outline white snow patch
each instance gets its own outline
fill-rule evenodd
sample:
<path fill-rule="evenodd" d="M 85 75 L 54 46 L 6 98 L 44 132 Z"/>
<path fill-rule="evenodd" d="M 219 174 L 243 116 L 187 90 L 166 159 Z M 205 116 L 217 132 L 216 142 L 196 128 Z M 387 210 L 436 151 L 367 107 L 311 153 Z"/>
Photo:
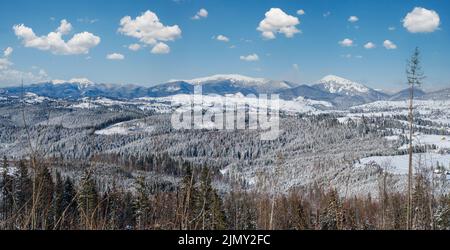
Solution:
<path fill-rule="evenodd" d="M 82 102 L 82 103 L 71 105 L 72 108 L 85 109 L 94 109 L 99 107 L 100 106 L 89 102 Z"/>
<path fill-rule="evenodd" d="M 356 163 L 353 167 L 362 168 L 366 167 L 375 163 L 387 171 L 396 174 L 408 174 L 409 159 L 409 155 L 396 155 L 394 156 L 377 156 L 360 159 L 360 163 Z M 448 169 L 450 169 L 450 155 L 448 154 L 424 153 L 419 154 L 413 154 L 413 165 L 416 169 L 419 166 L 429 169 L 436 168 L 438 163 Z"/>
<path fill-rule="evenodd" d="M 450 149 L 450 136 L 432 135 L 418 134 L 420 135 L 417 135 L 413 136 L 413 145 L 416 146 L 431 145 L 435 145 L 440 149 Z M 399 148 L 400 149 L 406 149 L 410 146 L 408 145 L 404 145 Z"/>
<path fill-rule="evenodd" d="M 139 121 L 127 121 L 129 122 L 124 122 L 118 123 L 104 129 L 95 131 L 95 134 L 100 135 L 127 135 L 137 133 L 149 133 L 153 132 L 154 128 L 153 126 L 149 126 L 144 123 L 145 122 Z"/>

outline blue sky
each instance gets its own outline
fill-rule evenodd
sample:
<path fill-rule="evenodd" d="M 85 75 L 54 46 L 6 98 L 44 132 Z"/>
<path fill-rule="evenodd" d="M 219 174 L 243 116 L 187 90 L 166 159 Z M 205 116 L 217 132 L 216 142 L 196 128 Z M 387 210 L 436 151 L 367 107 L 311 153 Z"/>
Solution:
<path fill-rule="evenodd" d="M 298 83 L 313 83 L 330 73 L 361 82 L 371 87 L 395 90 L 405 88 L 405 63 L 415 46 L 419 46 L 423 53 L 423 66 L 427 76 L 425 89 L 436 89 L 450 86 L 450 39 L 449 26 L 450 2 L 443 0 L 376 0 L 244 0 L 79 0 L 75 1 L 47 0 L 13 0 L 0 2 L 0 51 L 10 47 L 14 51 L 0 54 L 0 86 L 16 84 L 23 78 L 35 81 L 45 78 L 52 79 L 67 79 L 84 77 L 96 82 L 154 85 L 172 79 L 187 79 L 216 74 L 233 73 L 280 80 L 289 80 Z M 61 20 L 66 20 L 73 27 L 63 34 L 62 38 L 66 42 L 79 33 L 86 32 L 100 39 L 97 44 L 92 38 L 89 45 L 81 44 L 81 48 L 57 50 L 34 44 L 32 39 L 27 45 L 25 36 L 16 33 L 13 27 L 22 24 L 33 31 L 37 37 L 45 36 L 59 27 Z M 137 16 L 143 15 L 147 10 L 157 16 L 164 28 L 178 26 L 179 31 L 174 31 L 167 36 L 161 34 L 153 41 L 145 41 L 124 31 L 119 31 L 121 18 L 131 16 L 130 28 Z M 277 8 L 288 17 L 287 22 L 300 23 L 287 27 L 296 30 L 291 34 L 273 28 L 274 39 L 268 39 L 258 28 L 271 8 Z M 403 20 L 416 6 L 426 9 L 425 14 L 436 13 L 440 22 L 428 27 L 413 22 L 406 29 Z M 387 40 L 395 44 L 396 48 L 386 49 L 382 43 Z M 132 44 L 140 44 L 140 50 L 134 52 L 127 47 Z M 200 9 L 205 9 L 209 14 L 193 18 Z M 150 52 L 159 43 L 163 44 L 158 53 Z M 371 41 L 376 47 L 368 50 L 363 46 Z M 220 41 L 216 39 L 219 34 L 225 36 L 229 41 Z M 107 56 L 115 53 L 112 58 L 123 58 L 123 60 L 108 60 Z M 268 21 L 278 21 L 279 15 Z M 303 15 L 298 14 L 297 10 L 305 10 Z"/>

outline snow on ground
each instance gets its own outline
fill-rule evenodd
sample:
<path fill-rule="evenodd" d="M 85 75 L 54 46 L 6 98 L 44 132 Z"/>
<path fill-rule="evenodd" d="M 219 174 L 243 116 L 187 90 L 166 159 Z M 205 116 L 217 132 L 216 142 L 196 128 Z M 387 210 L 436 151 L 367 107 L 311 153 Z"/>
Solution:
<path fill-rule="evenodd" d="M 307 99 L 301 96 L 300 96 L 294 100 L 296 101 L 294 102 L 298 102 L 303 103 L 306 105 L 320 105 L 325 107 L 329 107 L 329 108 L 333 107 L 333 103 L 332 105 L 330 102 L 324 101 L 313 100 L 311 99 Z"/>
<path fill-rule="evenodd" d="M 435 145 L 440 149 L 450 149 L 450 136 L 432 135 L 418 134 L 420 135 L 415 135 L 413 138 L 413 146 L 430 145 Z M 403 145 L 398 149 L 407 149 L 409 145 Z"/>
<path fill-rule="evenodd" d="M 399 140 L 399 136 L 398 135 L 395 135 L 391 136 L 385 136 L 384 138 L 389 141 L 395 141 Z"/>
<path fill-rule="evenodd" d="M 8 174 L 10 176 L 12 176 L 16 174 L 17 170 L 17 168 L 15 167 L 10 166 L 8 169 L 7 175 Z M 4 171 L 5 171 L 3 167 L 1 167 L 0 170 L 0 178 L 3 175 Z"/>
<path fill-rule="evenodd" d="M 170 105 L 163 103 L 143 103 L 138 105 L 138 108 L 143 111 L 151 110 L 155 111 L 159 113 L 170 113 L 172 112 L 172 108 Z"/>
<path fill-rule="evenodd" d="M 127 102 L 121 101 L 109 99 L 107 98 L 98 98 L 94 100 L 92 100 L 93 103 L 98 104 L 105 106 L 123 105 L 125 105 L 129 103 Z"/>
<path fill-rule="evenodd" d="M 364 168 L 374 164 L 374 163 L 381 167 L 387 171 L 396 174 L 408 174 L 409 155 L 396 155 L 394 156 L 377 156 L 364 158 L 360 159 L 360 162 L 355 164 L 354 167 L 359 168 Z M 437 167 L 437 162 L 441 166 L 445 167 L 448 170 L 450 170 L 450 154 L 423 153 L 419 154 L 413 154 L 413 164 L 416 169 L 419 166 L 425 167 L 429 169 Z"/>
<path fill-rule="evenodd" d="M 51 100 L 49 98 L 40 96 L 36 94 L 30 92 L 26 92 L 24 96 L 24 102 L 28 104 L 37 104 L 42 103 L 47 100 Z"/>
<path fill-rule="evenodd" d="M 422 114 L 433 115 L 434 113 L 438 113 L 440 119 L 446 119 L 450 118 L 450 100 L 414 100 L 414 106 L 415 110 Z M 362 110 L 369 113 L 392 110 L 393 111 L 408 111 L 409 105 L 409 101 L 377 101 L 371 103 L 355 106 L 350 109 L 355 110 Z"/>
<path fill-rule="evenodd" d="M 87 109 L 92 109 L 97 108 L 100 106 L 89 102 L 82 102 L 82 103 L 71 105 L 72 108 Z"/>
<path fill-rule="evenodd" d="M 144 122 L 140 121 L 126 121 L 128 122 L 123 122 L 112 125 L 104 129 L 95 131 L 95 134 L 100 135 L 127 135 L 135 133 L 150 133 L 155 129 L 151 126 L 147 126 Z"/>
<path fill-rule="evenodd" d="M 227 106 L 232 105 L 232 106 L 236 105 L 240 107 L 245 107 L 246 104 L 252 109 L 259 107 L 263 108 L 267 108 L 268 104 L 259 103 L 259 98 L 246 97 L 241 94 L 237 94 L 233 95 L 226 95 L 226 102 L 223 96 L 215 95 L 206 95 L 195 97 L 202 103 L 204 107 L 216 107 L 220 106 L 224 104 Z M 311 113 L 321 113 L 322 111 L 315 106 L 333 107 L 331 103 L 324 101 L 316 101 L 303 98 L 298 98 L 294 100 L 284 100 L 280 99 L 279 104 L 280 110 L 288 112 Z M 192 99 L 193 95 L 182 94 L 172 96 L 159 98 L 157 98 L 161 101 L 166 102 L 171 102 L 173 106 L 183 105 L 184 106 L 190 103 Z M 269 106 L 273 106 L 275 102 L 270 99 L 268 99 Z"/>
<path fill-rule="evenodd" d="M 318 83 L 323 84 L 326 89 L 331 93 L 343 93 L 347 95 L 352 95 L 356 93 L 365 93 L 369 92 L 369 88 L 363 85 L 349 80 L 344 78 L 333 75 L 328 75 L 320 80 Z"/>

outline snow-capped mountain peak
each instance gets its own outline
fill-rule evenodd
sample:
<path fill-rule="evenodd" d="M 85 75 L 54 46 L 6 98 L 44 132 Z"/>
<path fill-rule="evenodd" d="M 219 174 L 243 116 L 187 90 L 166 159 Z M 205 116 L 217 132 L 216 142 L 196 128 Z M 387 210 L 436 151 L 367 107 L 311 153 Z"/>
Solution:
<path fill-rule="evenodd" d="M 54 84 L 63 84 L 67 83 L 72 84 L 78 84 L 83 85 L 85 86 L 95 84 L 92 81 L 86 78 L 73 78 L 69 80 L 52 80 L 51 83 Z"/>
<path fill-rule="evenodd" d="M 369 88 L 361 84 L 338 76 L 332 75 L 328 75 L 320 80 L 317 85 L 322 85 L 324 89 L 325 89 L 329 92 L 334 94 L 338 94 L 353 95 L 363 93 L 367 93 L 371 90 Z"/>
<path fill-rule="evenodd" d="M 199 85 L 210 82 L 221 81 L 229 81 L 233 83 L 237 83 L 252 84 L 262 84 L 267 82 L 267 80 L 263 78 L 256 78 L 235 74 L 220 74 L 216 75 L 205 77 L 188 80 L 183 80 L 186 82 L 195 85 Z"/>
<path fill-rule="evenodd" d="M 69 80 L 53 80 L 50 82 L 54 85 L 69 84 L 77 85 L 78 89 L 82 90 L 94 85 L 94 82 L 86 78 L 73 78 Z"/>

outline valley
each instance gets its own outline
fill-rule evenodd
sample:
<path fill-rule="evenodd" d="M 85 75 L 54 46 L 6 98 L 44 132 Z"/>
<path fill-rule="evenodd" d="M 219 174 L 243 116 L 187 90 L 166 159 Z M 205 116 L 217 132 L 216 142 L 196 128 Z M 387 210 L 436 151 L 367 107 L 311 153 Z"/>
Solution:
<path fill-rule="evenodd" d="M 170 123 L 170 115 L 175 108 L 189 103 L 191 95 L 172 88 L 176 93 L 164 96 L 169 89 L 159 92 L 166 84 L 151 88 L 159 90 L 152 97 L 134 93 L 132 98 L 111 98 L 117 85 L 109 92 L 101 92 L 98 88 L 104 87 L 85 80 L 76 87 L 67 87 L 78 83 L 51 83 L 49 94 L 45 95 L 48 84 L 25 87 L 26 95 L 18 96 L 18 88 L 7 89 L 0 103 L 0 109 L 2 132 L 0 136 L 0 153 L 17 160 L 30 157 L 30 152 L 35 152 L 45 158 L 60 159 L 73 165 L 62 172 L 69 176 L 81 176 L 84 165 L 91 165 L 106 188 L 117 180 L 117 176 L 106 174 L 116 171 L 125 171 L 119 182 L 131 189 L 134 177 L 144 173 L 152 181 L 157 175 L 163 185 L 176 186 L 180 178 L 168 171 L 140 171 L 146 168 L 144 163 L 147 157 L 168 157 L 174 161 L 187 161 L 198 166 L 206 165 L 215 173 L 214 184 L 225 193 L 236 181 L 246 189 L 268 189 L 267 185 L 275 178 L 280 193 L 299 188 L 307 189 L 316 185 L 335 188 L 343 196 L 378 196 L 379 177 L 386 171 L 393 174 L 393 188 L 400 192 L 404 190 L 407 159 L 408 125 L 407 121 L 408 105 L 407 100 L 390 100 L 388 95 L 339 77 L 329 76 L 321 80 L 316 91 L 323 91 L 323 99 L 300 96 L 293 98 L 280 99 L 280 136 L 275 141 L 259 142 L 258 131 L 236 130 L 229 131 L 211 130 L 195 130 L 181 131 L 173 130 Z M 416 100 L 415 109 L 416 115 L 414 149 L 424 161 L 416 160 L 415 167 L 437 173 L 445 179 L 450 177 L 450 100 L 445 98 L 440 99 L 427 99 L 425 94 Z M 267 90 L 266 84 L 271 85 L 274 81 L 231 75 L 221 75 L 182 82 L 189 84 L 206 86 L 203 98 L 204 107 L 211 107 L 220 96 L 225 96 L 234 103 L 245 103 L 250 109 L 257 108 L 258 102 L 252 97 L 246 97 L 244 93 L 258 94 L 257 88 Z M 54 88 L 70 89 L 77 92 L 75 100 L 63 95 L 59 99 Z M 288 84 L 277 84 L 272 93 L 291 91 L 295 93 L 295 87 Z M 443 182 L 435 189 L 448 190 L 448 182 Z M 347 105 L 335 105 L 336 100 L 347 100 Z M 207 93 L 211 86 L 215 88 L 214 93 Z M 111 155 L 115 156 L 113 161 L 107 160 Z M 129 168 L 129 160 L 135 167 Z M 358 103 L 347 108 L 349 103 Z"/>

